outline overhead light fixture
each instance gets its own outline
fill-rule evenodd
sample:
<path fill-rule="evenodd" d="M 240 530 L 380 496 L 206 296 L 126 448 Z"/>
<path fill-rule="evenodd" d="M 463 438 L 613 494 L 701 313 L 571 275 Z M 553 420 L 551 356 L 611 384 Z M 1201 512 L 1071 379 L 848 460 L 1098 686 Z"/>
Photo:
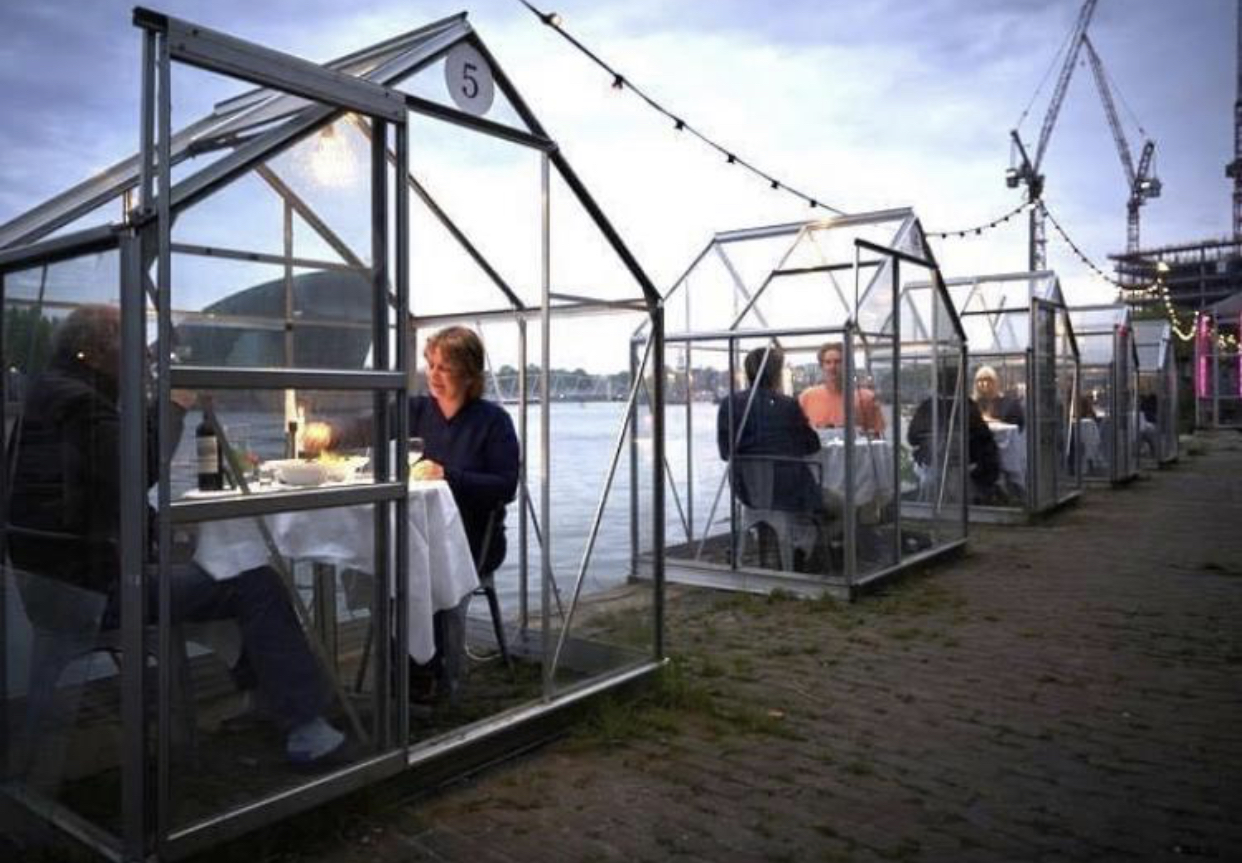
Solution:
<path fill-rule="evenodd" d="M 343 131 L 337 129 L 335 123 L 326 126 L 315 135 L 307 159 L 312 176 L 320 185 L 330 188 L 342 188 L 352 184 L 357 174 L 357 166 L 353 148 Z M 347 118 L 342 118 L 339 122 L 343 122 Z"/>

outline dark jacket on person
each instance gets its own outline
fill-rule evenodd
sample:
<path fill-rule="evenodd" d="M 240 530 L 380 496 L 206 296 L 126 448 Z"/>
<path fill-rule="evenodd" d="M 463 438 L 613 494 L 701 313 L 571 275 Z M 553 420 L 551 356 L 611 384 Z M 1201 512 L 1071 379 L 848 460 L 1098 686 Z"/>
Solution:
<path fill-rule="evenodd" d="M 718 451 L 722 459 L 730 459 L 730 403 L 732 407 L 733 436 L 737 441 L 731 478 L 738 497 L 747 505 L 786 511 L 807 512 L 822 509 L 822 493 L 808 465 L 778 460 L 772 460 L 772 501 L 759 501 L 746 485 L 744 465 L 750 457 L 774 456 L 789 457 L 805 457 L 818 451 L 820 447 L 818 435 L 810 426 L 795 399 L 768 388 L 759 388 L 756 393 L 744 426 L 742 422 L 750 391 L 736 393 L 720 405 L 717 423 Z"/>
<path fill-rule="evenodd" d="M 964 404 L 967 414 L 968 456 L 970 464 L 970 478 L 977 488 L 986 489 L 996 485 L 1000 472 L 999 452 L 994 438 L 977 405 L 972 399 L 967 399 Z M 908 428 L 907 439 L 914 451 L 914 458 L 921 465 L 929 465 L 937 445 L 942 448 L 948 443 L 949 422 L 954 410 L 954 398 L 942 395 L 938 400 L 937 411 L 939 430 L 934 430 L 932 424 L 933 400 L 929 397 L 918 406 Z"/>
<path fill-rule="evenodd" d="M 12 560 L 19 568 L 101 593 L 112 593 L 119 579 L 119 522 L 121 482 L 138 479 L 120 476 L 120 445 L 121 423 L 115 380 L 71 359 L 51 366 L 29 388 L 20 422 L 10 498 L 8 544 Z M 150 427 L 145 437 L 147 450 L 147 480 L 153 480 L 158 462 L 158 438 Z M 180 439 L 185 411 L 173 404 L 173 441 Z M 155 413 L 148 409 L 148 426 L 154 426 Z"/>
<path fill-rule="evenodd" d="M 504 407 L 478 397 L 466 403 L 451 420 L 445 418 L 436 401 L 428 396 L 413 396 L 409 403 L 409 434 L 423 439 L 425 457 L 441 464 L 459 510 L 476 565 L 480 572 L 490 572 L 500 566 L 506 555 L 505 505 L 514 499 L 518 482 L 520 452 L 512 420 Z M 480 559 L 489 521 L 495 519 L 485 559 Z"/>
<path fill-rule="evenodd" d="M 996 420 L 1017 426 L 1019 430 L 1025 430 L 1025 413 L 1024 400 L 1015 393 L 1007 393 L 997 397 L 992 413 Z"/>

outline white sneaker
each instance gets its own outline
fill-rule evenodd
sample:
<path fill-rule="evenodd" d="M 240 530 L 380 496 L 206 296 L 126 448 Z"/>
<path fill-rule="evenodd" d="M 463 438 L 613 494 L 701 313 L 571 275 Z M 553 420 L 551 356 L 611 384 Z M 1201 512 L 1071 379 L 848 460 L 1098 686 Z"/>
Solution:
<path fill-rule="evenodd" d="M 310 764 L 331 754 L 341 747 L 345 740 L 345 735 L 334 727 L 321 716 L 292 729 L 287 736 L 286 748 L 288 759 L 295 764 Z"/>

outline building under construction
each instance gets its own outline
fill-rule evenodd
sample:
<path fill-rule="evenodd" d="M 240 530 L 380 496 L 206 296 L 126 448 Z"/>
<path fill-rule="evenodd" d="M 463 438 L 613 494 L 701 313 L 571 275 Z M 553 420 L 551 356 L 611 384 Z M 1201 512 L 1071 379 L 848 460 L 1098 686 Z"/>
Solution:
<path fill-rule="evenodd" d="M 1151 284 L 1160 274 L 1167 289 L 1169 299 L 1175 306 L 1191 311 L 1207 310 L 1210 306 L 1242 290 L 1242 235 L 1235 234 L 1234 239 L 1224 238 L 1149 248 L 1112 256 L 1119 281 L 1126 285 L 1141 287 Z M 1162 303 L 1162 298 L 1156 294 L 1136 292 L 1128 297 L 1128 302 L 1137 309 Z"/>

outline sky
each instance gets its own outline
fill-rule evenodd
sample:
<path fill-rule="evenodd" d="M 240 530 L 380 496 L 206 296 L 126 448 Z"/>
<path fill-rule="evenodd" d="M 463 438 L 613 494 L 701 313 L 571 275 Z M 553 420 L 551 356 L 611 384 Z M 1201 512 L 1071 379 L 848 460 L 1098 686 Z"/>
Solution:
<path fill-rule="evenodd" d="M 988 222 L 1019 204 L 1023 194 L 1003 182 L 1010 159 L 1009 133 L 1044 80 L 1079 11 L 1080 0 L 669 0 L 542 0 L 540 7 L 562 14 L 566 29 L 679 116 L 759 167 L 843 211 L 912 206 L 928 231 L 957 230 Z M 514 0 L 482 0 L 470 8 L 448 0 L 266 0 L 170 0 L 156 9 L 312 60 L 326 60 L 463 9 L 658 287 L 667 289 L 715 231 L 805 219 L 808 206 L 731 166 L 643 106 Z M 1225 237 L 1230 231 L 1230 186 L 1222 170 L 1230 158 L 1237 71 L 1237 7 L 1231 0 L 1100 0 L 1089 33 L 1123 99 L 1119 106 L 1136 156 L 1146 134 L 1156 141 L 1156 167 L 1165 192 L 1142 210 L 1143 246 Z M 136 149 L 141 36 L 131 23 L 131 4 L 120 0 L 0 2 L 0 224 Z M 1124 249 L 1126 181 L 1089 69 L 1077 68 L 1043 164 L 1048 207 L 1088 256 L 1107 269 L 1107 255 Z M 936 242 L 935 250 L 946 276 L 1025 270 L 1027 254 L 1024 218 L 977 236 Z M 1108 301 L 1114 293 L 1072 256 L 1049 225 L 1049 257 L 1072 303 Z M 207 82 L 179 90 L 174 124 L 189 121 L 238 87 Z M 1019 129 L 1027 142 L 1036 140 L 1056 70 L 1052 71 Z"/>

